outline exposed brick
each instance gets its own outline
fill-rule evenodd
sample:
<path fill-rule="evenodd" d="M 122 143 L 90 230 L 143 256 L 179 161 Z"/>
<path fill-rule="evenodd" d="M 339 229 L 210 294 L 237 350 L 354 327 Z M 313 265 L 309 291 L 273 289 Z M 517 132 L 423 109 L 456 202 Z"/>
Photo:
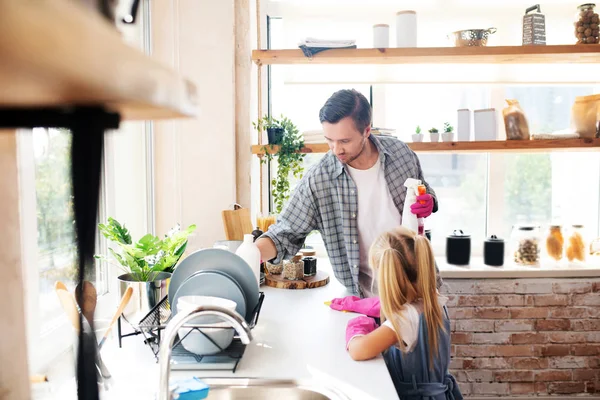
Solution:
<path fill-rule="evenodd" d="M 548 334 L 548 343 L 583 343 L 587 342 L 587 334 L 582 332 L 552 332 Z"/>
<path fill-rule="evenodd" d="M 564 356 L 562 357 L 551 357 L 549 360 L 549 368 L 554 369 L 570 369 L 585 368 L 587 365 L 587 361 L 586 357 L 572 356 Z"/>
<path fill-rule="evenodd" d="M 539 355 L 546 357 L 553 356 L 565 356 L 570 354 L 571 348 L 569 345 L 546 345 L 548 346 L 543 346 L 542 345 L 541 350 Z"/>
<path fill-rule="evenodd" d="M 463 358 L 460 358 L 452 357 L 450 361 L 449 368 L 450 369 L 461 369 L 465 368 L 465 361 L 473 361 L 471 360 L 467 360 Z"/>
<path fill-rule="evenodd" d="M 509 306 L 513 307 L 526 305 L 525 304 L 525 296 L 521 295 L 517 295 L 505 294 L 507 295 L 497 296 L 497 300 L 496 305 L 501 306 Z"/>
<path fill-rule="evenodd" d="M 598 380 L 600 376 L 600 370 L 588 369 L 583 369 L 579 370 L 574 370 L 573 373 L 573 380 L 576 381 L 585 381 Z"/>
<path fill-rule="evenodd" d="M 456 332 L 451 334 L 451 343 L 456 344 L 467 344 L 472 343 L 473 335 L 472 333 Z"/>
<path fill-rule="evenodd" d="M 565 306 L 569 304 L 569 296 L 564 294 L 543 294 L 534 296 L 534 304 L 536 307 L 551 306 Z"/>
<path fill-rule="evenodd" d="M 474 310 L 473 315 L 474 318 L 483 319 L 506 319 L 510 317 L 510 313 L 508 308 L 487 308 L 479 307 Z"/>
<path fill-rule="evenodd" d="M 476 286 L 474 282 L 470 280 L 454 280 L 450 281 L 446 280 L 443 288 L 443 292 L 450 294 L 475 294 L 475 286 Z"/>
<path fill-rule="evenodd" d="M 534 381 L 545 382 L 568 381 L 572 379 L 572 375 L 571 371 L 565 370 L 548 370 L 544 371 L 536 371 L 534 374 Z"/>
<path fill-rule="evenodd" d="M 462 319 L 472 319 L 473 317 L 473 308 L 458 308 L 454 307 L 456 308 L 449 308 L 448 310 L 450 319 L 455 319 L 453 320 Z"/>
<path fill-rule="evenodd" d="M 457 381 L 462 382 L 492 382 L 494 374 L 492 371 L 486 370 L 461 370 L 457 371 L 450 371 L 455 377 Z"/>
<path fill-rule="evenodd" d="M 583 344 L 579 345 L 573 345 L 571 349 L 571 354 L 575 356 L 588 356 L 599 355 L 600 353 L 600 345 L 594 344 Z"/>
<path fill-rule="evenodd" d="M 523 357 L 525 358 L 518 357 L 514 357 L 510 359 L 512 368 L 517 369 L 534 370 L 545 369 L 548 367 L 548 358 L 532 357 Z"/>
<path fill-rule="evenodd" d="M 458 385 L 461 392 L 463 396 L 468 396 L 472 394 L 472 385 L 471 383 L 463 382 L 458 382 Z"/>
<path fill-rule="evenodd" d="M 459 357 L 486 357 L 492 355 L 492 350 L 493 352 L 492 346 L 486 346 L 464 345 L 457 345 L 456 350 L 454 354 Z"/>
<path fill-rule="evenodd" d="M 558 283 L 553 283 L 553 293 L 576 294 L 590 293 L 593 289 L 593 284 L 590 282 L 562 282 Z"/>
<path fill-rule="evenodd" d="M 477 283 L 475 287 L 475 293 L 484 294 L 496 293 L 497 294 L 510 294 L 515 293 L 518 284 L 516 281 L 506 280 L 498 281 L 500 280 L 484 280 Z"/>
<path fill-rule="evenodd" d="M 600 292 L 596 292 L 598 293 L 594 293 L 582 294 L 574 295 L 572 299 L 572 304 L 576 306 L 600 306 Z"/>
<path fill-rule="evenodd" d="M 550 309 L 542 307 L 521 307 L 517 308 L 511 308 L 510 310 L 511 318 L 516 319 L 536 319 L 547 318 L 549 314 Z"/>
<path fill-rule="evenodd" d="M 548 384 L 548 392 L 551 394 L 571 394 L 580 393 L 584 392 L 585 388 L 585 384 L 582 382 L 554 382 Z"/>
<path fill-rule="evenodd" d="M 600 393 L 600 382 L 596 382 L 598 381 L 594 382 L 587 382 L 585 383 L 586 387 L 586 393 L 590 393 L 591 394 L 596 393 Z"/>
<path fill-rule="evenodd" d="M 524 305 L 527 306 L 534 306 L 534 296 L 532 295 L 526 295 Z"/>
<path fill-rule="evenodd" d="M 518 294 L 548 294 L 553 292 L 552 287 L 552 283 L 531 281 L 529 282 L 518 282 L 518 284 L 515 292 Z"/>
<path fill-rule="evenodd" d="M 600 319 L 588 319 L 584 320 L 571 320 L 571 330 L 576 331 L 600 331 Z"/>
<path fill-rule="evenodd" d="M 494 320 L 457 320 L 456 323 L 456 331 L 463 332 L 494 332 Z"/>
<path fill-rule="evenodd" d="M 589 316 L 588 308 L 578 307 L 580 308 L 572 307 L 565 307 L 563 308 L 558 308 L 550 310 L 549 317 L 552 318 L 585 318 Z"/>
<path fill-rule="evenodd" d="M 600 343 L 600 331 L 596 332 L 591 332 L 585 333 L 585 341 L 589 342 L 590 343 Z"/>
<path fill-rule="evenodd" d="M 456 295 L 446 295 L 447 299 L 446 305 L 449 307 L 456 307 L 458 304 L 458 296 Z M 446 284 L 445 282 L 444 287 Z"/>
<path fill-rule="evenodd" d="M 494 381 L 499 382 L 533 382 L 534 378 L 533 371 L 494 371 Z"/>
<path fill-rule="evenodd" d="M 455 332 L 456 330 L 456 322 L 455 320 L 451 320 L 450 323 L 450 328 L 451 332 Z"/>
<path fill-rule="evenodd" d="M 511 383 L 510 386 L 510 390 L 511 394 L 516 395 L 521 395 L 525 394 L 529 395 L 531 394 L 535 394 L 535 387 L 534 383 Z"/>
<path fill-rule="evenodd" d="M 502 321 L 495 321 L 495 328 L 494 328 L 496 332 L 510 332 L 529 331 L 533 330 L 533 321 L 525 320 L 506 320 Z"/>
<path fill-rule="evenodd" d="M 600 282 L 594 282 L 593 285 L 593 292 L 600 292 Z"/>
<path fill-rule="evenodd" d="M 555 319 L 557 320 L 549 319 L 536 320 L 535 327 L 537 331 L 564 331 L 570 329 L 570 321 L 566 319 Z"/>
<path fill-rule="evenodd" d="M 526 332 L 528 333 L 517 333 L 511 334 L 511 342 L 514 344 L 539 344 L 547 342 L 547 335 L 542 333 Z"/>
<path fill-rule="evenodd" d="M 511 367 L 508 360 L 504 358 L 495 357 L 493 358 L 477 358 L 470 360 L 465 360 L 465 369 L 488 369 L 492 370 L 497 369 L 507 369 Z"/>
<path fill-rule="evenodd" d="M 587 309 L 587 313 L 589 318 L 600 318 L 600 307 L 588 307 Z"/>
<path fill-rule="evenodd" d="M 472 306 L 470 307 L 483 306 L 492 306 L 496 305 L 496 296 L 488 295 L 478 295 L 466 296 L 460 295 L 462 296 L 458 296 L 457 305 L 463 307 L 467 307 Z"/>
<path fill-rule="evenodd" d="M 509 357 L 522 357 L 533 356 L 535 355 L 533 346 L 523 345 L 501 345 L 497 346 L 493 346 L 492 351 L 494 356 Z"/>
<path fill-rule="evenodd" d="M 534 383 L 535 387 L 535 393 L 539 395 L 544 395 L 548 394 L 547 385 L 547 383 L 543 382 L 536 382 Z"/>
<path fill-rule="evenodd" d="M 510 385 L 507 383 L 472 383 L 472 394 L 477 395 L 506 395 L 510 393 Z"/>
<path fill-rule="evenodd" d="M 591 357 L 587 357 L 586 362 L 586 364 L 587 368 L 596 369 L 600 368 L 600 357 L 593 356 Z"/>
<path fill-rule="evenodd" d="M 472 337 L 472 343 L 477 344 L 507 344 L 511 343 L 510 339 L 511 333 L 474 333 Z"/>

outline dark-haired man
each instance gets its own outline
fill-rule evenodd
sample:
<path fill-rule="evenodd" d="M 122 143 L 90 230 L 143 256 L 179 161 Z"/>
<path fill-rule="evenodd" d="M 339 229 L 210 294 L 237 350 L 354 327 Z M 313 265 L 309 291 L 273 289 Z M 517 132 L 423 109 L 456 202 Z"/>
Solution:
<path fill-rule="evenodd" d="M 410 205 L 412 212 L 420 217 L 427 217 L 438 209 L 434 191 L 425 182 L 417 155 L 406 145 L 394 137 L 374 137 L 371 133 L 371 108 L 367 99 L 355 90 L 341 90 L 331 96 L 320 111 L 320 121 L 331 151 L 324 156 L 320 163 L 309 170 L 297 186 L 278 220 L 257 242 L 263 259 L 277 263 L 283 258 L 295 255 L 303 244 L 307 235 L 315 229 L 321 232 L 336 278 L 351 292 L 362 297 L 369 297 L 377 295 L 376 283 L 368 264 L 368 250 L 374 239 L 381 233 L 400 225 L 406 194 L 405 182 L 408 177 L 421 180 L 427 188 L 427 194 L 418 197 L 417 203 Z M 442 282 L 438 275 L 438 288 Z"/>

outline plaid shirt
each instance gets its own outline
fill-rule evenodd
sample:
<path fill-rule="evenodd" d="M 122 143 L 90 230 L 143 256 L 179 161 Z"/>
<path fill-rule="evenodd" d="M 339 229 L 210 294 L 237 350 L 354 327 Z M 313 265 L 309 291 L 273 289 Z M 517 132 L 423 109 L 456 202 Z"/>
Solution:
<path fill-rule="evenodd" d="M 357 188 L 344 165 L 329 151 L 319 163 L 310 169 L 299 183 L 275 224 L 270 226 L 268 231 L 263 235 L 271 238 L 277 248 L 277 257 L 272 262 L 277 263 L 296 254 L 304 243 L 306 237 L 312 230 L 318 230 L 322 235 L 336 278 L 351 292 L 357 295 L 362 295 L 359 285 L 359 235 L 357 223 L 358 203 Z M 416 155 L 406 144 L 394 137 L 377 137 L 370 135 L 371 140 L 376 146 L 379 152 L 379 157 L 385 172 L 385 178 L 394 203 L 402 216 L 406 194 L 404 183 L 407 178 L 420 179 L 427 188 L 427 192 L 434 197 L 434 212 L 438 210 L 434 190 L 425 182 L 419 161 Z M 441 285 L 441 279 L 438 272 L 438 289 Z"/>

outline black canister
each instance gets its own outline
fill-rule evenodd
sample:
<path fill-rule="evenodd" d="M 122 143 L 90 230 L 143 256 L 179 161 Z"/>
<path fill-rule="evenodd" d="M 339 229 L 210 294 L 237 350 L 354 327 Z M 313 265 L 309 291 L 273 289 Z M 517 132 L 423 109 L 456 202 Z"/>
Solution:
<path fill-rule="evenodd" d="M 470 235 L 466 234 L 461 230 L 455 230 L 452 235 L 447 236 L 447 240 L 446 253 L 447 263 L 453 265 L 469 265 L 471 252 L 471 240 Z"/>
<path fill-rule="evenodd" d="M 505 244 L 504 240 L 499 238 L 495 235 L 494 234 L 484 242 L 484 265 L 499 267 L 504 265 Z"/>
<path fill-rule="evenodd" d="M 307 276 L 312 276 L 316 275 L 317 269 L 317 260 L 315 257 L 309 256 L 310 257 L 305 257 L 302 259 L 304 263 L 304 275 Z"/>

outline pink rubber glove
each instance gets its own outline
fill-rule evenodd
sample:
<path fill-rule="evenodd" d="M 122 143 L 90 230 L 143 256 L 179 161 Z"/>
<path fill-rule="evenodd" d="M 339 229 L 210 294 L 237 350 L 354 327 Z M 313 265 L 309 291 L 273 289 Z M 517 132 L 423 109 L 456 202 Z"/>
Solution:
<path fill-rule="evenodd" d="M 330 308 L 339 311 L 349 311 L 358 313 L 373 317 L 380 317 L 380 301 L 378 297 L 376 297 L 361 299 L 355 296 L 348 296 L 343 298 L 336 298 L 331 301 Z"/>
<path fill-rule="evenodd" d="M 411 212 L 417 215 L 418 218 L 425 218 L 431 215 L 433 211 L 434 203 L 433 197 L 429 194 L 425 194 L 417 197 L 417 202 L 411 205 Z"/>
<path fill-rule="evenodd" d="M 349 320 L 346 329 L 346 348 L 348 351 L 349 343 L 354 337 L 366 335 L 373 331 L 378 327 L 374 319 L 364 316 L 360 316 Z"/>

